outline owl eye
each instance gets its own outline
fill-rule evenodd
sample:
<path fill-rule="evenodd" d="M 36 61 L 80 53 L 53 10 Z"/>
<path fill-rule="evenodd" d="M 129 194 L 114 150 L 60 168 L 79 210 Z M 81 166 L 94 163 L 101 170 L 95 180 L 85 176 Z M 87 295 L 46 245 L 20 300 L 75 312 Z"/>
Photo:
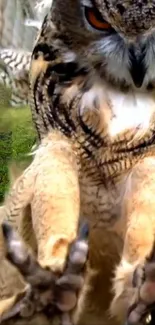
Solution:
<path fill-rule="evenodd" d="M 85 7 L 85 16 L 90 25 L 94 28 L 98 30 L 107 30 L 111 29 L 111 25 L 104 20 L 101 16 L 100 14 L 95 8 Z"/>

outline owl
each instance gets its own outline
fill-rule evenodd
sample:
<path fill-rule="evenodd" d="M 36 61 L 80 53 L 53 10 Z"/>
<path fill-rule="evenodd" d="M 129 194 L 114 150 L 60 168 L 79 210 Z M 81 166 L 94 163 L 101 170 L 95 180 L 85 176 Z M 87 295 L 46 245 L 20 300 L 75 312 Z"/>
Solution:
<path fill-rule="evenodd" d="M 89 264 L 84 287 L 79 297 L 77 307 L 73 314 L 73 323 L 80 325 L 121 324 L 127 320 L 131 323 L 146 322 L 153 317 L 145 318 L 147 312 L 155 300 L 154 281 L 155 268 L 154 259 L 154 242 L 155 220 L 154 198 L 155 182 L 155 143 L 154 139 L 155 123 L 155 98 L 154 94 L 155 78 L 154 64 L 155 60 L 154 51 L 155 1 L 144 1 L 130 0 L 126 1 L 106 0 L 53 0 L 51 9 L 43 22 L 41 30 L 33 50 L 30 72 L 32 115 L 40 140 L 49 132 L 61 132 L 64 137 L 64 143 L 73 145 L 72 154 L 77 156 L 78 178 L 80 195 L 79 216 L 86 218 L 90 225 L 89 254 Z M 69 195 L 60 214 L 68 208 Z M 67 171 L 61 174 L 62 179 L 68 179 L 69 175 Z M 73 209 L 72 213 L 74 221 L 75 213 Z M 58 173 L 62 171 L 59 164 Z M 70 170 L 75 168 L 71 163 Z"/>
<path fill-rule="evenodd" d="M 76 222 L 86 219 L 89 225 L 89 253 L 84 285 L 79 295 L 77 305 L 72 312 L 72 323 L 76 325 L 127 324 L 154 323 L 155 281 L 155 256 L 154 252 L 155 216 L 154 194 L 155 190 L 155 97 L 154 93 L 155 79 L 154 63 L 155 11 L 155 0 L 53 0 L 52 6 L 45 18 L 33 49 L 30 70 L 30 101 L 34 123 L 40 140 L 44 139 L 49 132 L 53 146 L 52 153 L 56 168 L 50 170 L 49 181 L 59 175 L 60 185 L 53 183 L 51 197 L 55 210 L 53 217 L 55 227 L 61 223 L 61 227 L 57 227 L 57 238 L 60 243 L 69 216 L 69 229 L 73 228 Z M 44 240 L 50 224 L 49 219 L 43 222 L 39 218 L 34 230 L 41 229 Z M 43 250 L 45 255 L 50 253 L 50 259 L 46 259 L 46 267 L 52 268 L 53 236 L 47 248 Z M 75 198 L 79 192 L 78 214 L 71 194 L 76 179 Z M 42 238 L 38 238 L 38 246 L 42 246 Z M 61 257 L 60 267 L 66 259 Z M 67 168 L 65 168 L 64 159 L 67 159 Z M 66 154 L 68 146 L 72 149 Z M 77 176 L 72 176 L 76 170 Z M 58 137 L 55 142 L 56 133 Z"/>

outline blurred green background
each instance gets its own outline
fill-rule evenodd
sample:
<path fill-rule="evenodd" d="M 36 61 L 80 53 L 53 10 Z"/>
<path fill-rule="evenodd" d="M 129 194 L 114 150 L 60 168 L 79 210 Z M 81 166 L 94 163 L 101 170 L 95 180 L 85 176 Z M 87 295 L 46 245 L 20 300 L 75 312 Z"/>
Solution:
<path fill-rule="evenodd" d="M 25 164 L 30 158 L 25 155 L 30 151 L 32 147 L 35 142 L 36 136 L 34 128 L 32 121 L 31 112 L 29 107 L 21 107 L 15 108 L 9 107 L 9 99 L 10 94 L 6 90 L 1 87 L 0 90 L 0 202 L 3 200 L 5 191 L 6 191 L 9 183 L 8 174 L 8 164 L 13 161 L 17 161 L 18 165 Z"/>

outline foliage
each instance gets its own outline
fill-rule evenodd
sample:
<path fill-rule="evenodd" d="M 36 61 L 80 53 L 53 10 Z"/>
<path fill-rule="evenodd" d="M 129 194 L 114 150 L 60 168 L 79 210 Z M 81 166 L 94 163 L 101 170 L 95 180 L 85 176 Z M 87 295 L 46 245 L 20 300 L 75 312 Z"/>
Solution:
<path fill-rule="evenodd" d="M 4 197 L 4 193 L 7 189 L 8 183 L 8 165 L 11 161 L 15 161 L 19 164 L 24 166 L 31 159 L 25 155 L 30 151 L 32 147 L 35 142 L 36 135 L 33 126 L 30 109 L 29 107 L 25 108 L 26 107 L 16 108 L 9 108 L 1 105 L 0 108 L 0 201 L 2 201 Z"/>

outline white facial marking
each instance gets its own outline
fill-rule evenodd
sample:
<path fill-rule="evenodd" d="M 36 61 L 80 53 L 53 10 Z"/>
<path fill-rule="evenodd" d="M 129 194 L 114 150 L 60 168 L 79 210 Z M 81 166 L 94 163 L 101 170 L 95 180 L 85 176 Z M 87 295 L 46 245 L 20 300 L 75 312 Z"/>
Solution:
<path fill-rule="evenodd" d="M 112 107 L 112 111 L 114 115 L 109 125 L 109 132 L 111 136 L 114 136 L 125 130 L 134 128 L 146 130 L 149 128 L 150 120 L 152 116 L 153 112 L 155 112 L 155 99 L 150 95 L 152 94 L 133 92 L 125 93 L 112 90 L 108 90 L 108 96 L 111 102 Z"/>
<path fill-rule="evenodd" d="M 99 84 L 95 83 L 91 89 L 84 94 L 81 103 L 80 111 L 81 115 L 86 111 L 94 109 L 94 100 L 97 98 L 99 105 L 99 109 L 105 110 L 105 116 L 107 113 L 106 107 L 109 106 L 111 110 L 112 116 L 108 123 L 109 135 L 113 137 L 123 132 L 134 128 L 138 130 L 146 131 L 149 127 L 151 118 L 155 110 L 155 97 L 149 93 L 146 92 L 142 93 L 135 90 L 126 93 L 115 89 L 105 84 Z"/>

